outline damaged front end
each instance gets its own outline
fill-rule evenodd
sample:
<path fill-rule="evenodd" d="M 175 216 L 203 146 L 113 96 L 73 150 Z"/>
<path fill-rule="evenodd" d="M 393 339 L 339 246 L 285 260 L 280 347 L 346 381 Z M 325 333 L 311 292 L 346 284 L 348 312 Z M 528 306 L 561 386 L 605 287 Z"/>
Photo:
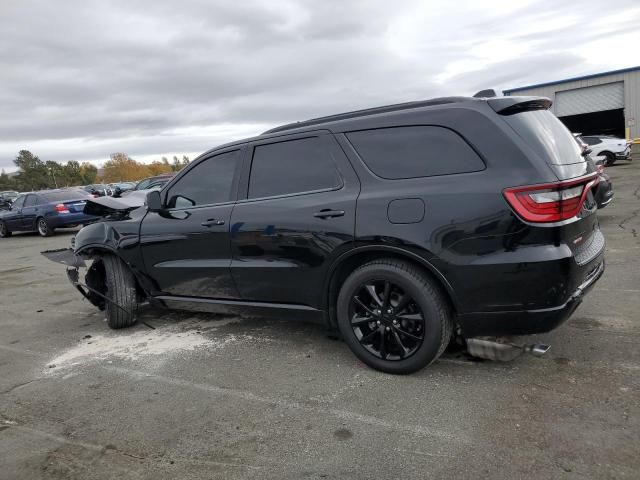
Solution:
<path fill-rule="evenodd" d="M 41 252 L 42 255 L 52 261 L 67 266 L 66 273 L 71 284 L 91 303 L 101 310 L 105 309 L 105 301 L 111 301 L 105 296 L 104 275 L 104 267 L 101 261 L 94 261 L 87 271 L 85 278 L 85 283 L 80 282 L 80 268 L 88 268 L 84 259 L 76 254 L 71 248 L 64 249 L 50 250 Z"/>
<path fill-rule="evenodd" d="M 119 257 L 126 257 L 126 252 L 131 252 L 131 247 L 137 243 L 138 239 L 139 222 L 144 215 L 144 192 L 121 198 L 101 197 L 87 200 L 84 210 L 85 213 L 101 217 L 101 219 L 84 227 L 71 241 L 71 248 L 42 251 L 42 255 L 52 261 L 66 266 L 66 274 L 71 284 L 91 303 L 101 310 L 105 310 L 107 302 L 124 311 L 130 313 L 128 309 L 109 298 L 105 281 L 105 268 L 104 261 L 105 255 L 115 255 Z M 86 269 L 83 282 L 79 269 Z M 134 259 L 122 258 L 129 263 Z"/>

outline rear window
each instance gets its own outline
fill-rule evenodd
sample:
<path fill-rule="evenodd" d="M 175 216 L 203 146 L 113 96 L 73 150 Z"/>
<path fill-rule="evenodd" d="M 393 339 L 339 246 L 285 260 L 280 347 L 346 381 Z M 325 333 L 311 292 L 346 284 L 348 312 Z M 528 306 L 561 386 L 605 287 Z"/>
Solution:
<path fill-rule="evenodd" d="M 347 137 L 367 166 L 377 176 L 388 179 L 403 179 L 473 172 L 485 169 L 484 162 L 462 137 L 448 128 L 433 126 L 409 126 L 349 132 Z"/>
<path fill-rule="evenodd" d="M 538 155 L 548 163 L 554 165 L 565 165 L 586 162 L 586 158 L 582 156 L 580 148 L 572 134 L 553 113 L 547 110 L 535 110 L 502 117 L 515 131 L 534 151 Z"/>
<path fill-rule="evenodd" d="M 82 199 L 90 197 L 85 191 L 78 189 L 71 190 L 56 192 L 52 192 L 40 194 L 48 201 L 51 202 L 63 202 L 65 201 Z"/>

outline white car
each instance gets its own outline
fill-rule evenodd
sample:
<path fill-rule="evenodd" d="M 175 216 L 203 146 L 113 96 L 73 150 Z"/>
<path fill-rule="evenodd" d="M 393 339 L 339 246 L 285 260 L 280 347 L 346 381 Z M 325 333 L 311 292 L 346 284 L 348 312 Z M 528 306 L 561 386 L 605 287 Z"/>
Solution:
<path fill-rule="evenodd" d="M 594 161 L 604 159 L 606 167 L 612 165 L 618 160 L 631 160 L 631 142 L 626 140 L 610 136 L 581 136 L 582 140 L 587 144 L 592 151 L 590 155 Z"/>

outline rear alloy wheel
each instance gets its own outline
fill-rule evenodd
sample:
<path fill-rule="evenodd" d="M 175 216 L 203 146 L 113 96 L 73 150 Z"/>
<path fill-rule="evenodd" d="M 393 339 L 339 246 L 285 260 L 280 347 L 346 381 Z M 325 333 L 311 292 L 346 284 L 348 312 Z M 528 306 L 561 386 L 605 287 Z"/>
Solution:
<path fill-rule="evenodd" d="M 54 231 L 54 229 L 49 226 L 44 218 L 40 217 L 37 221 L 37 228 L 39 235 L 43 237 L 47 237 L 53 235 Z"/>
<path fill-rule="evenodd" d="M 440 356 L 448 344 L 452 330 L 452 321 L 450 309 L 442 293 L 422 271 L 411 264 L 393 259 L 384 259 L 368 263 L 354 271 L 346 280 L 340 292 L 337 307 L 339 328 L 346 342 L 359 359 L 371 367 L 385 372 L 401 374 L 414 372 L 430 364 Z"/>
<path fill-rule="evenodd" d="M 9 230 L 5 223 L 6 222 L 0 221 L 0 238 L 3 238 L 10 237 L 12 234 L 11 230 L 10 232 Z"/>
<path fill-rule="evenodd" d="M 611 152 L 604 152 L 603 154 L 605 157 L 605 166 L 611 166 L 616 162 L 616 158 L 614 154 Z"/>

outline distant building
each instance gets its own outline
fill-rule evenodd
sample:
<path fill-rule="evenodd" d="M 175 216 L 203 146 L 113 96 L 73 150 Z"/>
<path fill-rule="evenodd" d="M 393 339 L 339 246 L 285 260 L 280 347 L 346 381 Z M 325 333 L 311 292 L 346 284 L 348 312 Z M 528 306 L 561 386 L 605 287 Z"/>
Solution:
<path fill-rule="evenodd" d="M 619 137 L 634 138 L 640 137 L 640 66 L 635 67 L 538 84 L 504 90 L 504 95 L 541 96 L 550 98 L 553 102 L 552 110 L 572 132 L 587 134 L 607 134 Z"/>

